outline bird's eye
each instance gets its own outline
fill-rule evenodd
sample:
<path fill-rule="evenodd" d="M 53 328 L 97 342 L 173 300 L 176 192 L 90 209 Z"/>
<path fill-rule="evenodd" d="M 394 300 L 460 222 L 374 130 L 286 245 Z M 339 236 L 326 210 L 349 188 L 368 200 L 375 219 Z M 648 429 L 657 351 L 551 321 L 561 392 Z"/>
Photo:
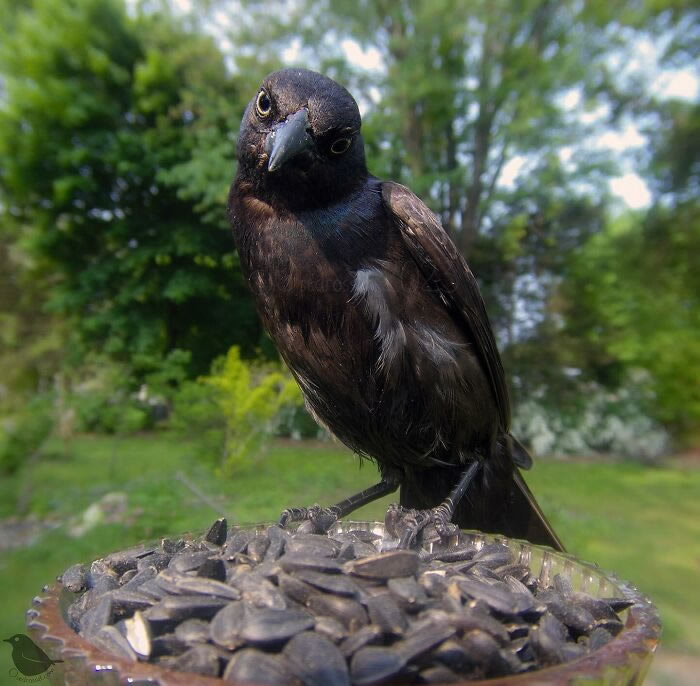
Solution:
<path fill-rule="evenodd" d="M 350 146 L 351 142 L 350 138 L 343 137 L 335 140 L 330 147 L 330 151 L 334 154 L 339 155 L 347 151 Z"/>
<path fill-rule="evenodd" d="M 256 101 L 256 108 L 257 114 L 261 117 L 267 117 L 271 112 L 272 107 L 270 99 L 266 92 L 263 90 L 261 90 L 258 95 Z"/>

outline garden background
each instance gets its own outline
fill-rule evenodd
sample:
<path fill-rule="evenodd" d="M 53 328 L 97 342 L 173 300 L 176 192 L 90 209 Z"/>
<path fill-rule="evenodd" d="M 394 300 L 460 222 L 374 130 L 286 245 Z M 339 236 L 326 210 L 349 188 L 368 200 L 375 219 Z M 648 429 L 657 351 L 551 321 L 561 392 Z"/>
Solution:
<path fill-rule="evenodd" d="M 479 279 L 506 366 L 514 402 L 513 431 L 539 459 L 527 479 L 570 551 L 634 582 L 659 604 L 665 624 L 664 644 L 653 675 L 654 684 L 691 683 L 700 668 L 700 208 L 699 12 L 686 0 L 589 1 L 503 0 L 275 0 L 0 0 L 0 445 L 0 638 L 19 632 L 32 597 L 68 565 L 146 539 L 202 528 L 222 513 L 235 522 L 271 520 L 288 504 L 330 503 L 375 479 L 375 472 L 321 432 L 303 409 L 300 395 L 259 324 L 243 281 L 225 212 L 227 191 L 236 170 L 235 145 L 242 112 L 266 73 L 287 64 L 318 69 L 345 84 L 360 104 L 370 169 L 378 176 L 404 182 L 435 210 Z M 381 518 L 385 502 L 366 507 L 360 515 Z M 0 650 L 0 683 L 9 667 L 9 651 Z"/>

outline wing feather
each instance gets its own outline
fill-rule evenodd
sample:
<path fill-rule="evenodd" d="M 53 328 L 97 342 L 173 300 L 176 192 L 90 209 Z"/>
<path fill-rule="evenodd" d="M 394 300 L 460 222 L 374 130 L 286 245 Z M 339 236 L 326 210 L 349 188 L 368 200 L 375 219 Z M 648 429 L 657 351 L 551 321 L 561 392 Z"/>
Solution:
<path fill-rule="evenodd" d="M 472 344 L 490 384 L 498 410 L 502 429 L 507 433 L 510 423 L 510 402 L 502 363 L 478 284 L 465 259 L 459 252 L 433 212 L 411 191 L 398 183 L 384 182 L 382 186 L 382 196 L 384 204 L 399 229 L 409 251 L 431 286 L 438 288 L 443 300 L 451 309 L 456 320 Z"/>

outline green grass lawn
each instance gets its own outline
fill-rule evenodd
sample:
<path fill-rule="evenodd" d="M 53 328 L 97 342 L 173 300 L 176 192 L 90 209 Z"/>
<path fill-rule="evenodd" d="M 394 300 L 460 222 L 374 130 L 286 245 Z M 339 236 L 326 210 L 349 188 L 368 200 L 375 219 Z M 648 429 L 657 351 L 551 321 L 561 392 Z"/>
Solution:
<path fill-rule="evenodd" d="M 31 546 L 0 553 L 0 588 L 3 594 L 0 618 L 0 639 L 24 629 L 24 611 L 41 588 L 72 563 L 87 560 L 145 539 L 202 529 L 222 513 L 235 523 L 272 520 L 289 504 L 331 503 L 376 481 L 376 469 L 369 463 L 359 469 L 357 459 L 341 447 L 327 443 L 274 443 L 265 455 L 227 479 L 216 476 L 212 469 L 193 459 L 193 446 L 166 433 L 123 438 L 80 436 L 66 446 L 56 445 L 49 457 L 0 482 L 0 519 L 14 515 L 18 508 L 58 524 L 56 528 L 40 536 Z M 631 581 L 659 605 L 665 625 L 663 642 L 668 649 L 700 656 L 700 470 L 675 466 L 651 467 L 638 464 L 585 461 L 540 461 L 528 476 L 528 482 L 571 553 Z M 69 537 L 67 524 L 109 491 L 127 493 L 128 513 L 125 522 L 100 524 L 79 538 Z M 390 497 L 359 510 L 355 518 L 381 519 Z M 0 642 L 0 674 L 8 674 L 9 653 Z"/>

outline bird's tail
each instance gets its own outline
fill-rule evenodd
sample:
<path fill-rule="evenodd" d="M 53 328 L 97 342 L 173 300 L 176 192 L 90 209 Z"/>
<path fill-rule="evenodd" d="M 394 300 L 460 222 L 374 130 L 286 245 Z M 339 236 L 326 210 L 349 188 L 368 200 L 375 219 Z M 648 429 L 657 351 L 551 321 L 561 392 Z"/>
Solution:
<path fill-rule="evenodd" d="M 513 467 L 504 473 L 493 473 L 486 462 L 456 507 L 452 521 L 461 528 L 474 529 L 487 533 L 500 534 L 508 537 L 523 539 L 536 544 L 546 545 L 560 551 L 565 551 L 564 546 L 544 514 L 517 467 Z M 406 479 L 402 484 L 400 500 L 402 505 L 417 508 L 432 508 L 440 504 L 449 494 L 464 470 L 464 465 L 444 468 L 432 468 Z"/>
<path fill-rule="evenodd" d="M 523 512 L 523 517 L 527 525 L 527 533 L 519 536 L 529 541 L 550 546 L 556 550 L 566 552 L 563 544 L 537 502 L 519 470 L 516 468 L 513 473 L 513 482 L 519 494 L 514 500 L 521 500 L 522 504 L 520 506 Z"/>
<path fill-rule="evenodd" d="M 513 538 L 524 539 L 536 544 L 546 545 L 563 552 L 565 548 L 529 488 L 518 468 L 514 466 L 511 478 L 476 481 L 467 491 L 462 501 L 457 507 L 453 521 L 461 528 L 474 528 L 487 533 L 497 533 Z"/>

